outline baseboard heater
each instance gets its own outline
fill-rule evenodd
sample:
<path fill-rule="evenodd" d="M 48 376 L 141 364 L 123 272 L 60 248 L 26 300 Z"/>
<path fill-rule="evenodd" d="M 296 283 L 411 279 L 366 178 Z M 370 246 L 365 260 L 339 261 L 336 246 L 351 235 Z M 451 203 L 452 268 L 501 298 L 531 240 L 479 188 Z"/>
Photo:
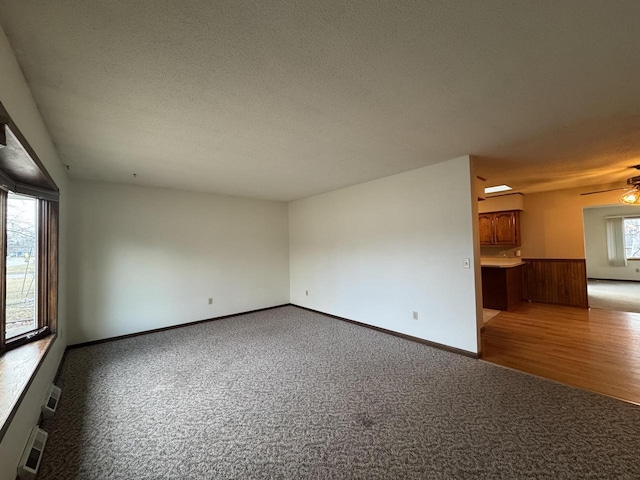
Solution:
<path fill-rule="evenodd" d="M 61 389 L 53 384 L 49 388 L 43 400 L 41 408 L 42 414 L 44 419 L 49 419 L 55 414 L 61 394 Z"/>
<path fill-rule="evenodd" d="M 31 433 L 22 456 L 18 465 L 18 476 L 20 480 L 31 480 L 35 478 L 39 468 L 47 439 L 48 435 L 45 431 L 39 428 L 39 426 L 35 426 Z"/>

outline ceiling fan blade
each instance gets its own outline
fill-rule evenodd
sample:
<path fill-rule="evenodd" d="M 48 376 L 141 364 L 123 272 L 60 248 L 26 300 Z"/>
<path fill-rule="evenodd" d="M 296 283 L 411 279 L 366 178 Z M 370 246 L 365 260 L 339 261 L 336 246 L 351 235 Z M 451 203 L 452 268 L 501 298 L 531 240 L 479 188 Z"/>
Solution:
<path fill-rule="evenodd" d="M 616 188 L 604 190 L 589 192 L 579 194 L 582 196 L 596 194 L 609 192 L 619 190 L 629 190 L 629 188 L 627 187 L 619 187 L 621 188 Z"/>

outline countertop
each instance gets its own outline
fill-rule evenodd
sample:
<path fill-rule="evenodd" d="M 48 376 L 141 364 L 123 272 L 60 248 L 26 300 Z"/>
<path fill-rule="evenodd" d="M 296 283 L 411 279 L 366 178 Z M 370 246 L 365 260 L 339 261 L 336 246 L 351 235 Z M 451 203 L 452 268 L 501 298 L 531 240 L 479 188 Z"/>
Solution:
<path fill-rule="evenodd" d="M 481 257 L 481 267 L 504 268 L 511 268 L 526 264 L 518 257 Z"/>

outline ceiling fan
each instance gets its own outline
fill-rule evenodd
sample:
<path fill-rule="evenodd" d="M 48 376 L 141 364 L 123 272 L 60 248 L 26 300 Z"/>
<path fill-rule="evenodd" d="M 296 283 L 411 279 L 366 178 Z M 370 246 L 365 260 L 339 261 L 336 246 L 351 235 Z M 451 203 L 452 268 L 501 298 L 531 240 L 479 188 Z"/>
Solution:
<path fill-rule="evenodd" d="M 619 190 L 627 190 L 619 199 L 620 202 L 628 205 L 640 205 L 640 175 L 626 179 L 627 187 L 613 188 L 604 190 L 581 193 L 581 196 L 596 194 Z M 630 168 L 640 169 L 640 165 L 636 165 Z"/>

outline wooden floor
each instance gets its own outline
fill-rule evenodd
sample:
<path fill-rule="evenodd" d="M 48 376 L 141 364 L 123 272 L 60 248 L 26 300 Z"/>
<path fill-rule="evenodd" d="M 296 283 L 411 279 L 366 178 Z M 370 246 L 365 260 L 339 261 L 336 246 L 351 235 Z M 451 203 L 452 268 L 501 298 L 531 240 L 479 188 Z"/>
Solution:
<path fill-rule="evenodd" d="M 640 404 L 640 314 L 597 309 L 588 309 L 540 304 L 522 303 L 512 310 L 498 314 L 485 325 L 482 334 L 482 359 L 487 361 L 635 403 Z"/>

